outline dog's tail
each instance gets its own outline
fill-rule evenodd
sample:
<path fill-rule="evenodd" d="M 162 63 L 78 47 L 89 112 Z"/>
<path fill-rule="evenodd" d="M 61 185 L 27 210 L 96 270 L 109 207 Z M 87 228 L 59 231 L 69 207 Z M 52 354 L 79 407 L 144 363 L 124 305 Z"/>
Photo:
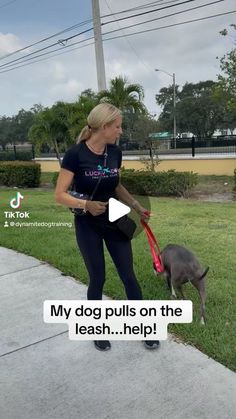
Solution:
<path fill-rule="evenodd" d="M 205 277 L 209 270 L 209 268 L 208 266 L 200 277 L 199 280 L 201 280 Z"/>

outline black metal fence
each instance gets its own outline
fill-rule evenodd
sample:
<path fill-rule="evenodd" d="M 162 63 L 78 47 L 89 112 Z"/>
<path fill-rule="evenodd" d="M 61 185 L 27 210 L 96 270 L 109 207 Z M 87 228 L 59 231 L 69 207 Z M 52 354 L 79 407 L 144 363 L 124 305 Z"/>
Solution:
<path fill-rule="evenodd" d="M 16 160 L 29 161 L 35 158 L 35 154 L 34 145 L 29 144 L 29 145 L 22 146 L 24 145 L 9 145 L 4 148 L 5 149 L 0 149 L 0 161 L 12 161 Z"/>
<path fill-rule="evenodd" d="M 192 155 L 192 156 L 204 154 L 231 155 L 236 155 L 236 136 L 227 136 L 223 137 L 219 136 L 218 137 L 206 138 L 196 138 L 198 137 L 184 138 L 168 139 L 149 142 L 143 143 L 132 142 L 126 143 L 124 148 L 121 141 L 121 147 L 123 150 L 124 154 L 130 155 L 131 154 L 144 154 L 148 155 L 151 147 L 153 148 L 154 154 L 164 155 L 165 154 L 177 154 Z"/>
<path fill-rule="evenodd" d="M 169 149 L 171 153 L 175 152 L 179 153 L 180 152 L 184 154 L 190 154 L 193 156 L 200 154 L 228 154 L 226 155 L 232 154 L 236 154 L 236 136 L 229 136 L 225 137 L 221 137 L 203 138 L 198 138 L 194 137 L 190 138 L 177 138 L 175 142 L 173 139 L 170 140 Z"/>
<path fill-rule="evenodd" d="M 227 136 L 223 137 L 217 136 L 219 137 L 213 137 L 209 139 L 203 138 L 202 139 L 194 137 L 190 138 L 184 138 L 168 139 L 156 141 L 152 141 L 152 153 L 160 155 L 176 154 L 179 155 L 200 156 L 205 154 L 214 155 L 225 155 L 236 156 L 236 136 Z M 13 160 L 31 160 L 37 157 L 48 157 L 46 158 L 56 157 L 56 153 L 51 150 L 36 155 L 35 152 L 34 145 L 29 144 L 25 145 L 17 145 L 7 146 L 4 151 L 0 149 L 0 161 Z M 147 141 L 140 142 L 134 141 L 125 142 L 125 145 L 121 139 L 120 146 L 124 155 L 150 155 L 151 149 L 151 144 Z M 62 151 L 61 156 L 65 155 Z"/>

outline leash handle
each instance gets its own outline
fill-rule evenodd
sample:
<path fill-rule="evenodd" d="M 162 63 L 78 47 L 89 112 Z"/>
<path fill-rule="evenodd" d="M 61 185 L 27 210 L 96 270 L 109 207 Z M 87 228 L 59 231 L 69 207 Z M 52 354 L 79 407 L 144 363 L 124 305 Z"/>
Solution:
<path fill-rule="evenodd" d="M 160 253 L 160 249 L 155 237 L 152 231 L 148 225 L 145 221 L 141 220 L 141 222 L 143 226 L 148 237 L 150 237 L 151 240 L 157 248 L 158 252 L 159 255 Z"/>
<path fill-rule="evenodd" d="M 148 233 L 146 233 L 150 248 L 152 254 L 153 262 L 158 272 L 163 271 L 162 268 L 162 264 L 160 254 L 157 254 L 157 253 L 154 246 L 153 247 L 153 243 Z"/>
<path fill-rule="evenodd" d="M 154 265 L 155 265 L 157 272 L 161 273 L 165 270 L 160 253 L 160 249 L 155 237 L 152 231 L 148 225 L 145 221 L 141 219 L 140 221 L 144 228 L 145 232 L 147 236 L 148 241 L 152 255 Z"/>

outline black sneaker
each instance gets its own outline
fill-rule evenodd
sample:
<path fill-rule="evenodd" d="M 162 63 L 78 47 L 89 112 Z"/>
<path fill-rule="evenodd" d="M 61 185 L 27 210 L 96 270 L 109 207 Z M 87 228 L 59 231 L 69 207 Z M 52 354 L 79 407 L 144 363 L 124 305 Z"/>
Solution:
<path fill-rule="evenodd" d="M 111 345 L 109 341 L 94 341 L 95 348 L 101 351 L 106 351 L 110 349 L 111 347 Z"/>
<path fill-rule="evenodd" d="M 148 349 L 157 349 L 160 345 L 160 344 L 159 340 L 154 340 L 156 341 L 144 341 L 144 346 Z"/>

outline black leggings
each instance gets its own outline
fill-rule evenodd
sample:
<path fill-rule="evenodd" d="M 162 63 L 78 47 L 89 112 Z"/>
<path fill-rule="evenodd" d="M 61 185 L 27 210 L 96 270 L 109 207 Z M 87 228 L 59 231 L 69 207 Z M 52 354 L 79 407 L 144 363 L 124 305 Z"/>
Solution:
<path fill-rule="evenodd" d="M 88 300 L 98 300 L 102 299 L 103 288 L 105 281 L 105 265 L 103 239 L 115 265 L 119 275 L 124 285 L 127 297 L 130 300 L 142 300 L 142 293 L 133 269 L 133 259 L 131 241 L 119 237 L 119 232 L 109 231 L 109 229 L 96 228 L 85 217 L 75 217 L 75 226 L 77 243 L 84 260 L 87 269 L 89 274 L 89 285 L 87 293 Z"/>

